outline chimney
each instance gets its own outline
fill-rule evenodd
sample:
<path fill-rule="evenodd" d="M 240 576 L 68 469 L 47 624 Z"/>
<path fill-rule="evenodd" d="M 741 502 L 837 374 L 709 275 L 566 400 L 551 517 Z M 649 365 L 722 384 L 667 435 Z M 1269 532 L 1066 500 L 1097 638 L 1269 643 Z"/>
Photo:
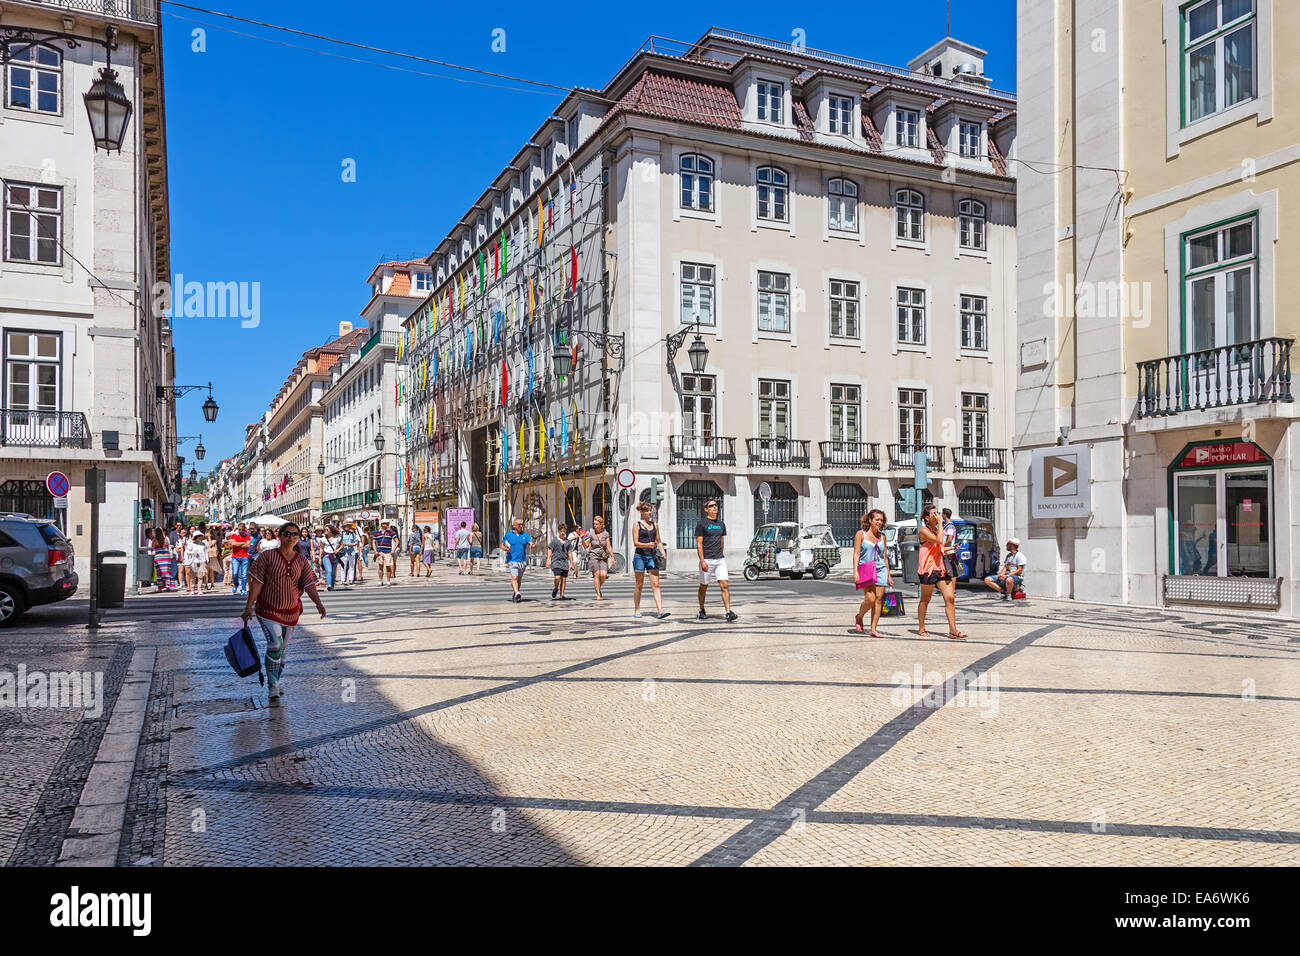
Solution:
<path fill-rule="evenodd" d="M 344 320 L 346 321 L 340 321 L 338 334 L 341 339 L 353 330 L 353 326 L 352 322 Z"/>

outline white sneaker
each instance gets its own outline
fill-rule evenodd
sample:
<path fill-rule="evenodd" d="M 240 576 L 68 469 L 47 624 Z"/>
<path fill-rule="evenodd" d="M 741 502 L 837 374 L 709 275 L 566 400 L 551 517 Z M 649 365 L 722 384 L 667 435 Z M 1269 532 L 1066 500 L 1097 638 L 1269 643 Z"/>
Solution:
<path fill-rule="evenodd" d="M 281 695 L 281 689 L 279 683 L 274 681 L 268 682 L 268 701 L 272 703 L 277 703 Z"/>

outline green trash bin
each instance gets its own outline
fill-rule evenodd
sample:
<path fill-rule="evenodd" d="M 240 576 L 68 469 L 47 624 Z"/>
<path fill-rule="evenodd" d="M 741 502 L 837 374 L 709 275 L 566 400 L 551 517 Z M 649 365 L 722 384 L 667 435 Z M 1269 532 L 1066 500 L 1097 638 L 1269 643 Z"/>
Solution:
<path fill-rule="evenodd" d="M 99 564 L 97 579 L 97 600 L 99 608 L 122 608 L 124 605 L 126 582 L 128 563 L 124 560 L 108 564 L 105 559 L 112 558 L 126 559 L 127 555 L 123 550 L 101 551 L 98 556 Z"/>

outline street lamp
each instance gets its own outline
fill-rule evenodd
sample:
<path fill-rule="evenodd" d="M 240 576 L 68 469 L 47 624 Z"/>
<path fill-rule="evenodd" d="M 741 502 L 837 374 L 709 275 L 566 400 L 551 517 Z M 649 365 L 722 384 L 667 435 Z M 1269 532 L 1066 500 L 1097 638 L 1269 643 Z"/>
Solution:
<path fill-rule="evenodd" d="M 552 361 L 556 374 L 561 377 L 569 375 L 572 369 L 572 354 L 569 348 L 557 340 L 552 353 Z"/>
<path fill-rule="evenodd" d="M 317 469 L 319 475 L 324 475 L 326 471 L 325 461 L 322 457 L 318 464 Z"/>
<path fill-rule="evenodd" d="M 696 374 L 702 373 L 706 366 L 709 352 L 699 331 L 700 325 L 699 313 L 695 312 L 694 323 L 666 336 L 667 366 L 670 377 L 676 387 L 678 383 L 677 372 L 674 364 L 676 355 L 688 335 L 693 331 L 696 335 L 688 350 L 688 355 L 692 372 Z"/>
<path fill-rule="evenodd" d="M 377 451 L 382 452 L 384 448 L 386 441 L 383 437 L 382 434 L 377 432 L 374 444 Z"/>
<path fill-rule="evenodd" d="M 206 421 L 210 423 L 215 422 L 218 412 L 218 405 L 210 394 L 202 406 L 202 411 Z"/>
<path fill-rule="evenodd" d="M 120 151 L 133 110 L 132 104 L 118 80 L 118 74 L 111 67 L 111 52 L 114 46 L 115 27 L 109 26 L 107 30 L 106 63 L 90 89 L 83 97 L 90 122 L 96 148 Z"/>
<path fill-rule="evenodd" d="M 201 407 L 205 420 L 210 423 L 216 420 L 219 407 L 212 396 L 212 385 L 210 381 L 205 385 L 159 385 L 155 387 L 156 400 L 160 402 L 166 401 L 169 395 L 174 398 L 185 394 L 193 390 L 206 388 L 210 394 Z"/>
<path fill-rule="evenodd" d="M 197 481 L 198 474 L 196 468 L 192 467 L 190 474 L 190 480 L 193 484 L 193 482 Z"/>

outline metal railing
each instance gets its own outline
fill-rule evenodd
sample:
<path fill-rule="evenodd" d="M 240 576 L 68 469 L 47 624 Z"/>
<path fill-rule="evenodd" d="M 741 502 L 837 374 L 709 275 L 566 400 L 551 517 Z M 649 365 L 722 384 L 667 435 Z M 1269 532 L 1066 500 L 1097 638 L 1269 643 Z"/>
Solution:
<path fill-rule="evenodd" d="M 132 20 L 152 24 L 158 22 L 158 0 L 22 0 L 32 6 L 87 13 Z"/>
<path fill-rule="evenodd" d="M 1005 473 L 1006 469 L 1005 459 L 1007 450 L 1002 448 L 974 447 L 955 446 L 951 448 L 953 459 L 953 472 L 969 471 L 991 473 Z"/>
<path fill-rule="evenodd" d="M 354 493 L 346 496 L 326 500 L 322 504 L 322 511 L 326 512 L 379 503 L 382 493 L 378 488 L 366 491 Z"/>
<path fill-rule="evenodd" d="M 1294 339 L 1266 338 L 1147 361 L 1138 363 L 1139 385 L 1137 415 L 1139 419 L 1173 414 L 1188 411 L 1276 401 L 1294 401 L 1291 386 L 1291 353 Z"/>
<path fill-rule="evenodd" d="M 780 465 L 805 468 L 810 467 L 809 441 L 785 438 L 749 438 L 746 442 L 749 465 Z"/>
<path fill-rule="evenodd" d="M 53 447 L 90 448 L 90 435 L 85 415 L 79 412 L 58 412 L 0 408 L 0 446 Z"/>
<path fill-rule="evenodd" d="M 915 465 L 915 453 L 924 452 L 928 459 L 928 466 L 930 470 L 940 471 L 944 470 L 944 446 L 930 445 L 888 444 L 889 464 L 891 470 L 913 469 Z"/>
<path fill-rule="evenodd" d="M 855 467 L 878 470 L 880 461 L 879 454 L 879 443 L 850 441 L 823 441 L 818 444 L 822 468 Z"/>
<path fill-rule="evenodd" d="M 370 336 L 360 350 L 358 356 L 358 360 L 365 357 L 375 346 L 381 343 L 386 346 L 396 349 L 397 341 L 397 333 L 392 331 L 386 331 L 378 334 Z"/>
<path fill-rule="evenodd" d="M 736 465 L 735 437 L 723 437 L 701 438 L 690 436 L 675 435 L 670 437 L 670 464 L 683 463 L 712 463 Z"/>

